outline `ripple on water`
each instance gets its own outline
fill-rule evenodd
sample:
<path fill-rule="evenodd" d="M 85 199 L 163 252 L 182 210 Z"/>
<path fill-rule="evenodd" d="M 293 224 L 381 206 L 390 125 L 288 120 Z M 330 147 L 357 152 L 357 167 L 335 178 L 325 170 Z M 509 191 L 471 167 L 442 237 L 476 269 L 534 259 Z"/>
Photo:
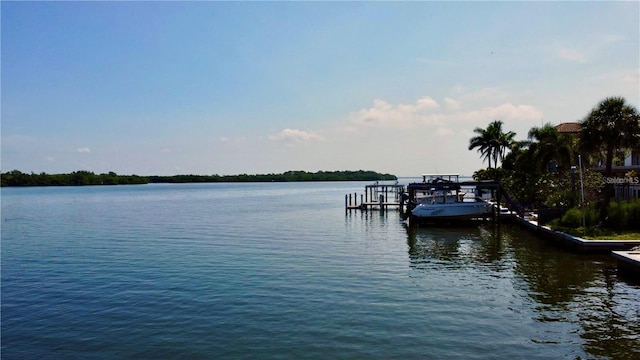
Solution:
<path fill-rule="evenodd" d="M 363 184 L 229 184 L 56 189 L 2 190 L 2 215 L 13 220 L 2 223 L 2 334 L 3 358 L 244 358 L 249 357 L 272 358 L 483 358 L 634 357 L 639 347 L 639 288 L 619 280 L 606 261 L 568 254 L 538 242 L 515 228 L 499 227 L 407 229 L 394 212 L 343 212 L 343 194 L 359 190 Z"/>

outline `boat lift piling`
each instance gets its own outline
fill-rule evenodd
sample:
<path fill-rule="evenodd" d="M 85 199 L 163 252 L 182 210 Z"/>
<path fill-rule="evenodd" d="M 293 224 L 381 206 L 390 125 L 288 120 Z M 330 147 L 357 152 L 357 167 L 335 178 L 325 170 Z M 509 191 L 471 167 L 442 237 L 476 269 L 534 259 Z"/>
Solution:
<path fill-rule="evenodd" d="M 459 174 L 439 174 L 435 175 L 425 174 L 422 182 L 409 183 L 407 187 L 406 212 L 400 214 L 404 217 L 416 223 L 446 221 L 455 221 L 500 220 L 499 207 L 501 200 L 501 189 L 499 183 L 494 181 L 459 181 Z M 433 205 L 426 205 L 422 202 L 431 197 L 434 197 L 429 204 L 449 204 L 448 195 L 455 199 L 451 204 L 471 204 L 464 207 L 471 212 L 458 214 L 454 213 L 443 215 L 443 210 L 434 210 Z M 481 194 L 483 190 L 491 190 L 493 196 L 497 196 L 497 203 L 493 204 L 490 213 L 472 204 L 479 201 L 486 203 Z M 466 201 L 461 198 L 471 193 L 475 195 L 475 201 L 470 200 Z M 413 210 L 423 205 L 427 206 L 419 209 L 424 213 L 416 216 Z M 436 202 L 435 193 L 442 193 L 441 199 Z"/>
<path fill-rule="evenodd" d="M 385 210 L 390 207 L 402 207 L 402 195 L 405 191 L 405 186 L 397 184 L 397 182 L 393 184 L 380 184 L 377 182 L 374 184 L 365 186 L 365 190 L 364 194 L 360 194 L 360 201 L 358 204 L 358 198 L 357 193 L 349 194 L 345 195 L 345 210 L 363 210 L 376 209 Z"/>
<path fill-rule="evenodd" d="M 518 203 L 513 201 L 509 194 L 505 192 L 497 181 L 459 181 L 458 175 L 440 175 L 437 177 L 446 181 L 440 184 L 434 183 L 432 178 L 427 179 L 430 175 L 423 175 L 423 182 L 411 183 L 406 186 L 400 185 L 396 182 L 393 184 L 381 184 L 377 182 L 373 184 L 365 186 L 364 194 L 360 194 L 359 202 L 357 193 L 352 193 L 345 195 L 345 211 L 378 209 L 382 211 L 386 210 L 391 207 L 396 207 L 402 217 L 407 217 L 412 208 L 411 204 L 415 204 L 419 192 L 425 194 L 431 191 L 435 188 L 448 189 L 452 189 L 457 188 L 459 192 L 461 187 L 472 190 L 477 194 L 483 190 L 492 192 L 493 197 L 496 201 L 490 214 L 484 219 L 492 219 L 499 222 L 506 217 L 500 213 L 500 204 L 504 200 L 520 212 L 522 210 Z"/>

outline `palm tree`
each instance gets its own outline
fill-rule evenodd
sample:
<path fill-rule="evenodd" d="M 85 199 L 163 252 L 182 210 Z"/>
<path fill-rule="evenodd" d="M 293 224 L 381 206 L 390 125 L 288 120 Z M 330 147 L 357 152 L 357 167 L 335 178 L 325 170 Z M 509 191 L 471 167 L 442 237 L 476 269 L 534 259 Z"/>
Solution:
<path fill-rule="evenodd" d="M 474 129 L 474 133 L 479 135 L 470 139 L 469 150 L 473 150 L 474 148 L 478 148 L 477 152 L 478 151 L 484 159 L 488 160 L 489 169 L 491 166 L 491 160 L 492 156 L 491 147 L 491 134 L 486 130 L 478 127 Z"/>
<path fill-rule="evenodd" d="M 474 132 L 479 135 L 470 139 L 469 151 L 477 147 L 479 151 L 484 159 L 488 160 L 489 168 L 492 168 L 492 160 L 495 168 L 497 168 L 499 159 L 501 162 L 506 155 L 506 150 L 510 148 L 514 141 L 515 133 L 511 131 L 503 134 L 502 127 L 503 123 L 499 120 L 495 120 L 485 129 L 475 127 Z"/>
<path fill-rule="evenodd" d="M 514 137 L 515 139 L 516 133 L 511 131 L 504 133 L 502 131 L 502 122 L 500 121 L 498 122 L 494 122 L 496 125 L 497 138 L 494 157 L 494 161 L 497 168 L 497 159 L 499 158 L 502 163 L 504 159 L 507 151 L 511 148 L 515 142 Z"/>
<path fill-rule="evenodd" d="M 574 153 L 574 140 L 572 136 L 568 134 L 558 132 L 549 122 L 540 128 L 535 127 L 530 130 L 528 134 L 529 141 L 529 148 L 532 158 L 541 171 L 548 166 L 550 162 L 554 161 L 561 169 L 568 170 L 571 166 Z"/>
<path fill-rule="evenodd" d="M 502 167 L 507 170 L 514 171 L 520 166 L 523 161 L 524 157 L 528 154 L 528 150 L 530 145 L 530 141 L 525 140 L 523 141 L 513 141 L 509 149 L 509 153 L 505 155 L 505 156 L 502 162 Z"/>
<path fill-rule="evenodd" d="M 583 121 L 580 140 L 580 148 L 587 153 L 602 152 L 605 154 L 605 175 L 611 177 L 614 154 L 621 149 L 634 147 L 640 145 L 640 116 L 637 111 L 633 106 L 626 104 L 624 98 L 618 97 L 609 97 L 601 101 L 587 116 Z"/>

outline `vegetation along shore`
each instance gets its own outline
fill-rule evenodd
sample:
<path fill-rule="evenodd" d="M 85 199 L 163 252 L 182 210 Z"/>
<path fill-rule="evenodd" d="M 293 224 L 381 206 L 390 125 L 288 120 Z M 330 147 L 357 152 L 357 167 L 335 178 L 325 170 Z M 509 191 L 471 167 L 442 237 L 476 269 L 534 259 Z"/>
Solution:
<path fill-rule="evenodd" d="M 1 186 L 68 186 L 101 185 L 145 184 L 150 183 L 201 183 L 224 182 L 283 182 L 306 181 L 363 181 L 394 180 L 398 179 L 394 175 L 362 170 L 354 171 L 320 171 L 316 172 L 296 171 L 289 171 L 279 174 L 262 174 L 250 175 L 246 174 L 234 175 L 191 175 L 155 176 L 119 175 L 113 172 L 98 174 L 88 171 L 80 171 L 64 174 L 48 174 L 44 173 L 36 174 L 29 174 L 16 170 L 1 174 Z"/>
<path fill-rule="evenodd" d="M 612 234 L 635 233 L 636 238 L 640 238 L 640 168 L 640 117 L 638 110 L 619 97 L 608 97 L 597 104 L 581 121 L 561 123 L 554 126 L 549 124 L 529 129 L 527 140 L 515 141 L 515 132 L 503 131 L 501 120 L 492 121 L 485 129 L 476 128 L 474 137 L 470 139 L 469 150 L 477 150 L 488 164 L 487 168 L 476 171 L 473 176 L 477 180 L 498 180 L 501 185 L 518 204 L 521 210 L 536 210 L 539 215 L 538 221 L 555 229 L 580 236 L 601 238 Z"/>

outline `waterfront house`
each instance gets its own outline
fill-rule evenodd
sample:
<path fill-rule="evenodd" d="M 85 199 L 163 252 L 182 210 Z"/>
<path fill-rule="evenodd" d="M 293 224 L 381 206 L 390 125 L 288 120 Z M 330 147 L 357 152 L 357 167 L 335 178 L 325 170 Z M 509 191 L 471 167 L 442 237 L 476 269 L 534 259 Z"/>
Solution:
<path fill-rule="evenodd" d="M 614 184 L 615 194 L 616 199 L 640 198 L 640 148 L 628 149 L 624 150 L 625 158 L 613 163 L 611 178 L 604 180 Z M 581 127 L 581 122 L 566 122 L 554 126 L 559 133 L 565 133 L 580 137 Z M 600 160 L 596 165 L 591 167 L 591 170 L 603 173 L 605 172 L 605 167 L 604 160 Z M 629 176 L 630 172 L 633 176 Z"/>

